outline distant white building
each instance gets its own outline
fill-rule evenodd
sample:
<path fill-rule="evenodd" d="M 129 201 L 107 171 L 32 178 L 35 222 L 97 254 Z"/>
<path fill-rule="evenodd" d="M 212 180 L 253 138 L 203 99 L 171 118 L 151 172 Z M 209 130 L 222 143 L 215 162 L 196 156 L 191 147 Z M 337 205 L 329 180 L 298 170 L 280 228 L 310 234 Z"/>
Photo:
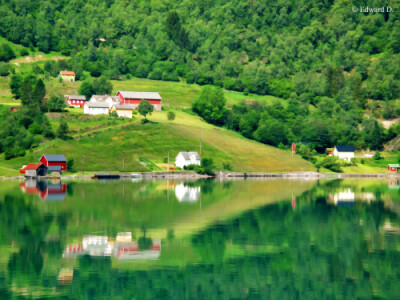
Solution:
<path fill-rule="evenodd" d="M 196 152 L 179 152 L 175 160 L 175 166 L 179 167 L 183 169 L 184 167 L 192 164 L 199 165 L 201 164 L 201 159 L 198 153 Z"/>
<path fill-rule="evenodd" d="M 93 115 L 104 114 L 108 115 L 112 107 L 119 104 L 120 100 L 119 97 L 115 96 L 105 95 L 92 95 L 92 96 L 89 101 L 85 103 L 84 108 L 84 114 L 91 114 Z"/>
<path fill-rule="evenodd" d="M 88 114 L 95 115 L 103 114 L 108 115 L 109 113 L 110 108 L 108 104 L 107 103 L 95 102 L 88 102 L 84 104 L 84 114 Z"/>
<path fill-rule="evenodd" d="M 353 157 L 354 159 L 355 155 L 355 150 L 354 146 L 336 145 L 332 154 L 340 159 L 345 160 L 350 162 Z"/>

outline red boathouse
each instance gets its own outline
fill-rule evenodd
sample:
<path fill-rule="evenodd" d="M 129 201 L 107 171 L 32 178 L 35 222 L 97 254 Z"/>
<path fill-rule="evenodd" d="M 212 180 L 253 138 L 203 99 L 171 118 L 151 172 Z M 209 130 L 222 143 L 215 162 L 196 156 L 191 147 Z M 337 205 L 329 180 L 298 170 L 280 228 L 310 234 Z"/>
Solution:
<path fill-rule="evenodd" d="M 158 92 L 146 92 L 126 91 L 118 91 L 116 95 L 117 96 L 119 97 L 121 101 L 120 104 L 131 104 L 136 110 L 139 105 L 141 100 L 146 100 L 150 102 L 150 104 L 154 105 L 154 110 L 157 111 L 161 111 L 162 104 L 161 103 L 162 99 Z"/>
<path fill-rule="evenodd" d="M 38 160 L 46 166 L 60 166 L 62 171 L 68 170 L 67 169 L 67 165 L 66 167 L 67 161 L 67 160 L 65 156 L 64 155 L 54 154 L 50 154 L 48 155 L 44 155 Z"/>

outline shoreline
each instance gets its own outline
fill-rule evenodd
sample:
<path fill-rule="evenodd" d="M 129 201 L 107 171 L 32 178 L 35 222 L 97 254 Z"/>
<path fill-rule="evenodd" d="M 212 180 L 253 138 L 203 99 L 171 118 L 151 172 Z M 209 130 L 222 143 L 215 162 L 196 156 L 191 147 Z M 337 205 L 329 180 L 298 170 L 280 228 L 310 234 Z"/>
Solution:
<path fill-rule="evenodd" d="M 314 179 L 330 179 L 353 178 L 368 178 L 391 179 L 400 179 L 400 173 L 367 173 L 363 174 L 351 173 L 321 173 L 309 171 L 279 173 L 249 172 L 224 172 L 220 171 L 215 173 L 215 176 L 203 175 L 192 172 L 155 172 L 133 173 L 111 173 L 109 174 L 121 176 L 113 180 L 130 179 L 143 179 L 147 180 L 152 179 L 189 179 L 193 180 L 200 179 L 216 179 L 220 180 L 229 179 L 236 179 L 259 178 L 270 179 L 274 178 L 289 179 L 303 179 L 307 180 Z M 16 180 L 21 181 L 29 179 L 44 180 L 49 180 L 54 179 L 65 180 L 82 179 L 99 180 L 92 177 L 98 173 L 94 173 L 89 175 L 81 175 L 51 176 L 44 176 L 28 178 L 24 176 L 13 176 L 9 177 L 1 175 L 0 180 Z"/>

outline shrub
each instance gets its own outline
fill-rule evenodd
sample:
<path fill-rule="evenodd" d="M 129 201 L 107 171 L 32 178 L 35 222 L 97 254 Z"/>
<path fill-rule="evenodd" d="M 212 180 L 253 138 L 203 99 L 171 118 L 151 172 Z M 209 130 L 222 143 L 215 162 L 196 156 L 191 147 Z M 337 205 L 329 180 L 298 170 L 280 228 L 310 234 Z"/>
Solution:
<path fill-rule="evenodd" d="M 380 160 L 384 158 L 382 157 L 380 151 L 376 151 L 373 157 L 374 160 Z"/>
<path fill-rule="evenodd" d="M 332 156 L 331 157 L 327 156 L 319 162 L 319 166 L 330 170 L 334 172 L 342 172 L 341 165 L 337 158 Z"/>

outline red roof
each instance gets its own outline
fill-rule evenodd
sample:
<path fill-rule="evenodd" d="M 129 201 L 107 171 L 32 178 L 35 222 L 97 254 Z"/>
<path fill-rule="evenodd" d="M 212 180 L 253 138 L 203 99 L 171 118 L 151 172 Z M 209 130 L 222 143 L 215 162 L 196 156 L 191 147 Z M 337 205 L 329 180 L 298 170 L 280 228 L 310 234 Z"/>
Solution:
<path fill-rule="evenodd" d="M 75 76 L 75 72 L 73 71 L 60 71 L 61 75 L 71 75 Z"/>
<path fill-rule="evenodd" d="M 30 163 L 23 169 L 25 170 L 32 169 L 36 170 L 38 168 L 43 164 L 39 163 Z"/>

